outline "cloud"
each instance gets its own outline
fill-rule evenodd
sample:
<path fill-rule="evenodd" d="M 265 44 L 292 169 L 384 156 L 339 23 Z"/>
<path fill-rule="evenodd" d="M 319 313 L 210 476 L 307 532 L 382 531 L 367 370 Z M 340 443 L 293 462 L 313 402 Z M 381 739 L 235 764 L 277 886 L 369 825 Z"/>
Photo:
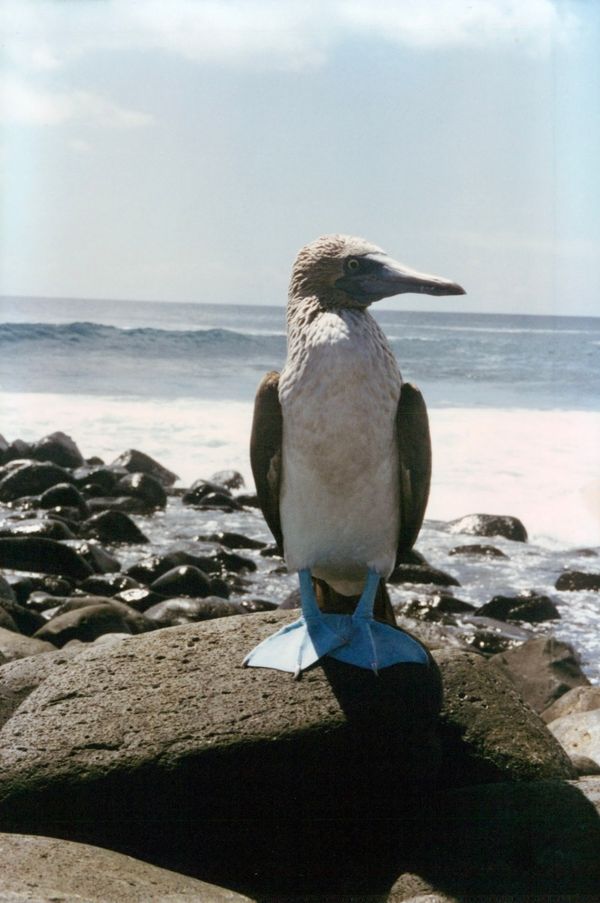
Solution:
<path fill-rule="evenodd" d="M 249 64 L 282 68 L 311 68 L 322 64 L 337 45 L 367 36 L 388 44 L 421 48 L 510 46 L 529 52 L 547 52 L 555 42 L 567 42 L 578 28 L 576 5 L 568 0 L 370 0 L 196 0 L 117 0 L 62 2 L 56 0 L 5 0 L 5 21 L 12 24 L 7 43 L 10 54 L 32 67 L 53 68 L 72 58 L 91 51 L 156 50 L 172 53 L 197 62 L 217 62 L 230 65 Z"/>
<path fill-rule="evenodd" d="M 80 90 L 62 91 L 51 91 L 42 89 L 16 76 L 6 76 L 0 79 L 0 93 L 1 103 L 0 120 L 34 125 L 56 126 L 72 120 L 95 126 L 114 128 L 133 128 L 145 126 L 152 122 L 152 117 L 145 113 L 126 109 L 99 95 Z"/>

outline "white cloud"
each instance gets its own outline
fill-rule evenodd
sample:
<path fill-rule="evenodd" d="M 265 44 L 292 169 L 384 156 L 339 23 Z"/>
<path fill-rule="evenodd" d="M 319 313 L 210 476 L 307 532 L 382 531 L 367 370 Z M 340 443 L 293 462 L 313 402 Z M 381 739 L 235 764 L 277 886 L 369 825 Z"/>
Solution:
<path fill-rule="evenodd" d="M 51 91 L 42 89 L 16 76 L 6 76 L 0 79 L 0 120 L 35 125 L 55 126 L 73 120 L 96 126 L 115 128 L 133 128 L 147 125 L 152 122 L 152 117 L 145 113 L 126 109 L 99 95 L 79 90 L 63 91 Z"/>
<path fill-rule="evenodd" d="M 5 0 L 8 53 L 31 67 L 54 68 L 72 57 L 96 50 L 164 50 L 192 60 L 296 68 L 319 66 L 333 47 L 344 41 L 367 36 L 391 44 L 427 48 L 470 46 L 483 47 L 508 45 L 535 53 L 548 51 L 554 42 L 568 41 L 578 26 L 574 3 L 567 0 L 376 0 L 182 0 L 111 0 L 67 3 L 56 0 Z"/>

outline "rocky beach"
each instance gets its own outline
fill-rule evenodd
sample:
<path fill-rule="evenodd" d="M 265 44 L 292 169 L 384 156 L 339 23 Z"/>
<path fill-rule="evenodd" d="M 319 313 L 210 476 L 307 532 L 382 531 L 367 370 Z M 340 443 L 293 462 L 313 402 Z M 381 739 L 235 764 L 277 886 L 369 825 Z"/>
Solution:
<path fill-rule="evenodd" d="M 451 522 L 427 521 L 414 552 L 399 564 L 389 582 L 398 623 L 421 641 L 431 653 L 430 667 L 398 664 L 375 675 L 331 660 L 320 663 L 297 682 L 279 672 L 242 668 L 244 654 L 279 625 L 295 618 L 296 584 L 277 557 L 252 489 L 232 470 L 205 475 L 183 488 L 176 474 L 141 450 L 127 449 L 109 461 L 84 457 L 73 439 L 59 431 L 32 442 L 0 439 L 0 826 L 0 857 L 12 867 L 1 900 L 349 900 L 398 901 L 600 900 L 600 693 L 595 638 L 579 643 L 577 629 L 567 627 L 572 611 L 597 605 L 600 577 L 598 549 L 551 551 L 528 543 L 526 526 L 516 517 L 467 512 Z"/>

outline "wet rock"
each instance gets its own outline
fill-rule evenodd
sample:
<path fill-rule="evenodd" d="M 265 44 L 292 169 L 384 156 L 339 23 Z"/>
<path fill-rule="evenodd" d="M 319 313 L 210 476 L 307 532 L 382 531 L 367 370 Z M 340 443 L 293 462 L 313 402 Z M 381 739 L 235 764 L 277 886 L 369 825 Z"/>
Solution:
<path fill-rule="evenodd" d="M 460 586 L 459 581 L 451 575 L 441 570 L 426 564 L 400 564 L 394 570 L 388 580 L 388 582 L 395 585 L 404 583 L 421 584 L 430 584 L 444 586 Z"/>
<path fill-rule="evenodd" d="M 577 712 L 555 719 L 547 725 L 549 729 L 570 756 L 580 755 L 593 760 L 600 768 L 600 708 L 591 711 Z"/>
<path fill-rule="evenodd" d="M 224 488 L 229 491 L 240 489 L 246 485 L 242 474 L 235 470 L 222 470 L 215 473 L 210 477 L 209 482 Z"/>
<path fill-rule="evenodd" d="M 494 655 L 512 647 L 521 645 L 533 637 L 532 631 L 519 626 L 476 614 L 461 615 L 460 622 L 461 629 L 468 645 L 473 649 L 487 656 Z"/>
<path fill-rule="evenodd" d="M 178 476 L 166 468 L 154 459 L 146 454 L 135 449 L 129 449 L 123 453 L 112 462 L 111 468 L 123 468 L 132 473 L 139 473 L 146 474 L 166 487 L 172 486 L 179 478 Z"/>
<path fill-rule="evenodd" d="M 29 537 L 33 538 L 38 537 L 55 540 L 70 539 L 74 539 L 76 535 L 63 521 L 54 519 L 37 519 L 21 523 L 6 529 L 0 530 L 0 537 Z"/>
<path fill-rule="evenodd" d="M 159 593 L 154 592 L 145 587 L 124 589 L 111 597 L 115 600 L 126 604 L 131 608 L 139 612 L 144 612 L 153 605 L 164 600 L 164 596 Z"/>
<path fill-rule="evenodd" d="M 70 506 L 58 505 L 46 510 L 46 517 L 59 520 L 64 523 L 75 533 L 79 528 L 79 525 L 83 515 L 88 515 L 87 509 L 78 509 Z"/>
<path fill-rule="evenodd" d="M 221 577 L 210 577 L 210 594 L 221 598 L 228 599 L 230 595 L 230 585 Z M 237 591 L 243 591 L 237 580 L 234 576 L 231 580 L 231 584 L 235 589 Z"/>
<path fill-rule="evenodd" d="M 487 603 L 481 606 L 477 614 L 501 620 L 509 620 L 526 621 L 532 623 L 539 623 L 549 620 L 559 619 L 561 616 L 555 604 L 548 596 L 531 591 L 524 591 L 515 596 L 495 596 Z"/>
<path fill-rule="evenodd" d="M 118 573 L 100 575 L 87 578 L 80 584 L 79 589 L 87 594 L 111 597 L 125 590 L 141 588 L 139 583 L 132 578 L 126 575 Z"/>
<path fill-rule="evenodd" d="M 39 495 L 49 488 L 58 484 L 71 482 L 71 478 L 68 472 L 59 466 L 48 463 L 27 463 L 9 473 L 0 480 L 0 501 L 9 502 L 24 496 Z"/>
<path fill-rule="evenodd" d="M 106 597 L 89 595 L 71 597 L 67 599 L 61 600 L 56 614 L 52 620 L 66 613 L 97 605 L 107 605 L 117 611 L 128 624 L 129 632 L 133 634 L 143 633 L 156 628 L 155 624 L 151 622 L 141 613 L 122 601 L 114 597 Z"/>
<path fill-rule="evenodd" d="M 60 604 L 61 598 L 43 591 L 33 591 L 27 600 L 26 605 L 27 609 L 39 613 L 44 613 L 43 623 L 45 624 L 48 616 L 45 613 L 55 609 Z"/>
<path fill-rule="evenodd" d="M 93 514 L 100 513 L 104 511 L 115 511 L 122 512 L 126 514 L 136 514 L 140 515 L 147 514 L 149 510 L 149 506 L 143 499 L 124 495 L 113 497 L 92 497 L 88 499 L 88 509 Z"/>
<path fill-rule="evenodd" d="M 84 527 L 88 535 L 103 542 L 114 543 L 148 543 L 148 539 L 128 515 L 119 511 L 113 510 L 98 513 L 94 515 L 85 522 Z"/>
<path fill-rule="evenodd" d="M 589 681 L 581 669 L 578 655 L 570 644 L 559 641 L 552 637 L 533 638 L 521 645 L 506 651 L 490 659 L 490 664 L 499 668 L 510 678 L 527 703 L 537 712 L 543 712 L 557 699 L 575 686 L 589 685 Z"/>
<path fill-rule="evenodd" d="M 219 550 L 215 556 L 221 567 L 229 572 L 238 573 L 245 571 L 253 572 L 257 570 L 256 564 L 252 559 L 230 552 L 223 550 Z"/>
<path fill-rule="evenodd" d="M 34 443 L 31 447 L 31 457 L 39 461 L 50 462 L 65 468 L 76 468 L 84 463 L 83 456 L 73 439 L 62 432 L 58 431 L 47 436 Z"/>
<path fill-rule="evenodd" d="M 67 596 L 71 593 L 73 586 L 71 582 L 62 577 L 54 575 L 48 575 L 43 577 L 23 577 L 16 580 L 12 587 L 18 602 L 29 607 L 37 607 L 31 602 L 32 593 L 41 592 L 46 595 L 63 596 Z"/>
<path fill-rule="evenodd" d="M 236 602 L 230 602 L 215 596 L 209 596 L 205 598 L 171 598 L 156 604 L 145 611 L 146 617 L 156 622 L 160 626 L 172 626 L 230 616 L 244 614 L 246 610 Z"/>
<path fill-rule="evenodd" d="M 42 538 L 17 537 L 19 538 L 0 538 L 0 566 L 17 570 L 51 574 L 55 574 L 76 580 L 83 580 L 92 573 L 92 568 L 75 549 L 54 540 Z"/>
<path fill-rule="evenodd" d="M 10 462 L 14 460 L 27 459 L 31 459 L 31 444 L 21 439 L 16 439 L 11 442 L 4 454 L 4 458 L 5 462 Z"/>
<path fill-rule="evenodd" d="M 86 643 L 91 642 L 103 634 L 116 632 L 131 634 L 141 632 L 135 628 L 136 623 L 130 615 L 108 602 L 103 602 L 98 604 L 86 605 L 56 616 L 35 634 L 34 639 L 47 641 L 55 647 L 60 648 L 70 641 L 75 639 Z"/>
<path fill-rule="evenodd" d="M 40 495 L 39 504 L 42 509 L 49 509 L 58 506 L 67 506 L 81 512 L 87 512 L 87 506 L 85 500 L 77 488 L 73 485 L 69 483 L 58 483 Z"/>
<path fill-rule="evenodd" d="M 9 616 L 14 624 L 14 629 L 27 636 L 31 636 L 45 623 L 44 619 L 39 613 L 34 610 L 21 605 L 15 600 L 3 596 L 0 600 L 0 609 Z M 5 622 L 2 626 L 8 626 Z"/>
<path fill-rule="evenodd" d="M 561 696 L 550 706 L 542 712 L 542 718 L 547 723 L 570 714 L 595 710 L 600 708 L 600 687 L 596 686 L 584 686 L 575 687 Z"/>
<path fill-rule="evenodd" d="M 118 559 L 112 555 L 105 549 L 95 539 L 91 539 L 76 544 L 75 547 L 79 555 L 89 564 L 90 568 L 93 572 L 102 574 L 120 572 L 121 570 L 121 565 Z"/>
<path fill-rule="evenodd" d="M 190 565 L 198 568 L 208 574 L 215 574 L 221 572 L 221 565 L 216 556 L 197 556 L 182 550 L 175 550 L 164 555 L 156 555 L 145 558 L 133 565 L 127 570 L 127 574 L 142 583 L 148 585 L 174 567 L 185 565 Z"/>
<path fill-rule="evenodd" d="M 5 438 L 1 433 L 0 435 L 0 464 L 4 463 L 5 456 L 9 448 L 9 444 Z"/>
<path fill-rule="evenodd" d="M 191 565 L 181 565 L 171 569 L 151 583 L 150 589 L 166 597 L 172 597 L 184 595 L 195 597 L 205 597 L 210 595 L 211 589 L 209 577 L 203 571 Z"/>
<path fill-rule="evenodd" d="M 157 508 L 163 508 L 166 506 L 167 496 L 162 484 L 157 479 L 144 473 L 132 473 L 121 478 L 118 482 L 115 488 L 115 494 L 124 495 L 129 495 L 144 502 L 149 510 Z"/>
<path fill-rule="evenodd" d="M 444 753 L 442 787 L 507 780 L 536 780 L 573 777 L 574 773 L 568 757 L 552 736 L 541 718 L 524 703 L 512 682 L 497 668 L 489 665 L 489 661 L 478 655 L 454 649 L 436 651 L 436 657 L 443 674 L 445 700 L 441 717 Z"/>
<path fill-rule="evenodd" d="M 250 613 L 272 611 L 276 610 L 280 607 L 275 603 L 269 600 L 250 598 L 239 600 L 238 604 L 243 608 L 245 612 Z"/>
<path fill-rule="evenodd" d="M 56 831 L 60 823 L 69 836 L 129 850 L 161 864 L 178 861 L 178 867 L 272 887 L 278 900 L 294 890 L 303 900 L 310 879 L 313 888 L 333 885 L 344 872 L 349 886 L 363 877 L 367 857 L 378 874 L 381 823 L 396 823 L 406 804 L 406 786 L 419 786 L 435 772 L 438 750 L 434 728 L 439 699 L 439 675 L 434 666 L 394 666 L 379 675 L 332 661 L 307 673 L 300 682 L 266 669 L 243 670 L 239 662 L 248 649 L 285 622 L 286 616 L 269 613 L 188 625 L 81 651 L 64 671 L 55 670 L 21 705 L 4 727 L 0 769 L 0 816 L 6 829 L 21 830 L 34 821 L 37 833 Z M 348 829 L 355 838 L 374 838 L 371 857 L 361 842 L 348 858 Z M 281 800 L 295 799 L 293 820 L 281 809 Z M 326 857 L 322 851 L 324 829 L 328 836 Z"/>
<path fill-rule="evenodd" d="M 489 558 L 496 558 L 509 559 L 505 553 L 493 546 L 478 544 L 473 544 L 469 545 L 464 545 L 455 547 L 449 550 L 448 556 L 473 556 Z"/>
<path fill-rule="evenodd" d="M 449 615 L 475 611 L 475 607 L 469 603 L 462 601 L 447 593 L 442 592 L 416 598 L 397 607 L 405 616 L 427 621 L 442 621 Z"/>
<path fill-rule="evenodd" d="M 456 520 L 449 522 L 449 532 L 453 534 L 460 533 L 479 536 L 501 536 L 510 540 L 522 542 L 527 542 L 527 533 L 525 527 L 518 518 L 511 516 L 479 514 L 472 514 Z"/>
<path fill-rule="evenodd" d="M 231 498 L 231 494 L 221 486 L 203 479 L 199 479 L 194 482 L 189 489 L 184 492 L 182 496 L 182 503 L 188 505 L 197 505 L 201 504 L 204 497 L 212 493 L 222 493 Z"/>
<path fill-rule="evenodd" d="M 75 483 L 82 491 L 84 495 L 89 495 L 88 487 L 92 485 L 99 490 L 101 494 L 111 495 L 118 481 L 123 477 L 127 475 L 128 471 L 122 467 L 90 466 L 85 465 L 74 470 L 72 475 Z"/>
<path fill-rule="evenodd" d="M 27 637 L 8 629 L 0 627 L 0 665 L 14 660 L 47 652 L 52 651 L 54 647 L 50 643 L 44 642 L 36 638 Z"/>
<path fill-rule="evenodd" d="M 204 542 L 217 543 L 230 549 L 252 549 L 261 550 L 265 548 L 266 543 L 237 533 L 226 531 L 217 532 L 198 536 L 196 541 Z"/>
<path fill-rule="evenodd" d="M 600 574 L 590 573 L 572 570 L 569 570 L 560 575 L 555 584 L 555 589 L 563 591 L 600 591 Z"/>
<path fill-rule="evenodd" d="M 227 889 L 176 873 L 110 850 L 53 838 L 28 835 L 0 834 L 0 870 L 3 876 L 1 897 L 5 903 L 38 903 L 45 901 L 79 901 L 83 903 L 100 903 L 105 900 L 114 903 L 169 903 L 251 903 L 249 898 Z"/>
<path fill-rule="evenodd" d="M 276 545 L 272 544 L 273 545 L 268 545 L 260 551 L 261 557 L 272 558 L 281 558 L 280 553 Z"/>
<path fill-rule="evenodd" d="M 236 496 L 236 502 L 240 505 L 244 507 L 248 507 L 257 509 L 260 508 L 260 505 L 256 494 L 251 494 L 241 493 Z"/>
<path fill-rule="evenodd" d="M 235 499 L 221 491 L 205 494 L 199 506 L 202 510 L 217 509 L 222 509 L 230 511 L 239 510 L 242 508 Z"/>

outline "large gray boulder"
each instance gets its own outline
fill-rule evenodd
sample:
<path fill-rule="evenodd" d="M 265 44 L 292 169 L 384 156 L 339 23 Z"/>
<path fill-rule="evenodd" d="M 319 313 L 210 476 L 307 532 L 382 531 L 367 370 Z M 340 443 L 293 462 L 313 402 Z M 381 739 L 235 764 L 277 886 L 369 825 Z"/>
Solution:
<path fill-rule="evenodd" d="M 145 859 L 219 883 L 238 882 L 280 894 L 366 893 L 395 881 L 423 813 L 430 807 L 442 756 L 442 780 L 455 785 L 483 781 L 524 781 L 571 776 L 570 762 L 539 717 L 523 704 L 511 683 L 478 655 L 454 648 L 436 653 L 446 683 L 446 702 L 439 726 L 440 677 L 437 665 L 397 665 L 375 674 L 328 659 L 295 681 L 287 673 L 240 667 L 243 656 L 259 641 L 296 616 L 293 612 L 269 612 L 181 626 L 121 640 L 118 644 L 87 649 L 61 667 L 49 667 L 46 679 L 29 694 L 0 731 L 0 826 L 5 830 L 45 833 L 131 852 Z"/>
<path fill-rule="evenodd" d="M 52 900 L 67 903 L 159 903 L 249 903 L 249 898 L 233 891 L 194 879 L 109 850 L 49 837 L 12 834 L 0 834 L 0 903 L 47 903 Z"/>
<path fill-rule="evenodd" d="M 591 760 L 600 768 L 600 709 L 584 712 L 576 712 L 557 719 L 549 723 L 549 729 L 571 757 L 580 756 Z"/>

